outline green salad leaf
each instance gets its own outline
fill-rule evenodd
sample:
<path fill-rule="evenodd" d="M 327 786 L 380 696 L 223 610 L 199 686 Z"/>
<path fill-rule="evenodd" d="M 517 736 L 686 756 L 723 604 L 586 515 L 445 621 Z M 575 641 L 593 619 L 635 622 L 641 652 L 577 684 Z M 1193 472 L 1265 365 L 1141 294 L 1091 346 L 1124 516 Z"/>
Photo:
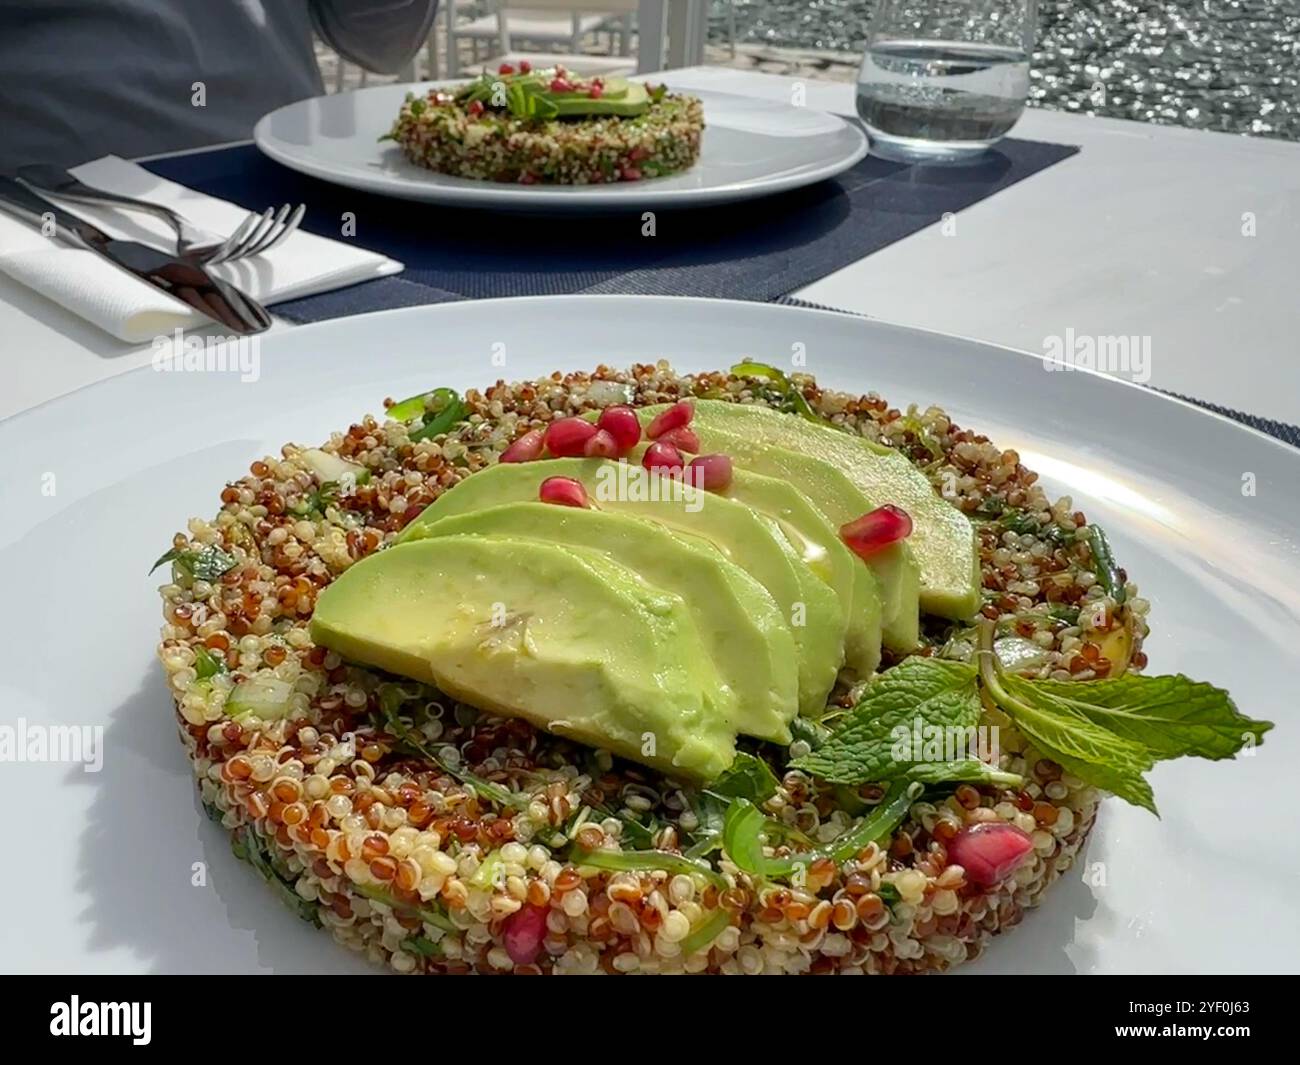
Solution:
<path fill-rule="evenodd" d="M 756 805 L 760 805 L 777 792 L 779 782 L 766 761 L 745 752 L 738 752 L 731 765 L 724 773 L 709 784 L 708 789 L 716 795 L 728 798 L 745 798 Z"/>
<path fill-rule="evenodd" d="M 900 779 L 921 771 L 914 753 L 913 735 L 933 735 L 932 730 L 971 729 L 979 720 L 981 709 L 975 667 L 962 662 L 932 658 L 910 657 L 871 680 L 856 706 L 845 715 L 820 747 L 792 761 L 791 765 L 833 783 L 854 785 Z M 940 778 L 936 769 L 928 769 L 924 778 L 933 781 Z M 976 772 L 970 766 L 964 772 Z"/>

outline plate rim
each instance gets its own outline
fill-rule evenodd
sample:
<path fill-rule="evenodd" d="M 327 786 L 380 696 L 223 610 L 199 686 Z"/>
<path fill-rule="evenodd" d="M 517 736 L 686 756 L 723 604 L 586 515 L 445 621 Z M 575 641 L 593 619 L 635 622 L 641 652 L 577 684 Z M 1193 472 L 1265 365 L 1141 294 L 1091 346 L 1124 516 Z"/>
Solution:
<path fill-rule="evenodd" d="M 1044 354 L 956 332 L 917 326 L 834 307 L 707 297 L 609 293 L 575 293 L 466 299 L 382 309 L 299 324 L 259 338 L 277 345 L 285 337 L 307 335 L 337 327 L 342 323 L 450 312 L 453 308 L 463 312 L 483 305 L 486 314 L 492 307 L 537 304 L 627 301 L 654 304 L 671 302 L 679 306 L 744 308 L 751 312 L 799 315 L 813 317 L 834 316 L 902 332 L 967 343 L 1045 364 L 1048 360 Z M 1175 394 L 1083 367 L 1069 371 L 1101 382 L 1103 387 L 1119 387 L 1208 419 L 1268 445 L 1275 453 L 1300 463 L 1300 450 L 1274 436 Z M 145 363 L 118 374 L 94 380 L 0 419 L 0 433 L 26 419 L 90 390 L 113 386 L 144 372 L 153 371 L 152 363 Z"/>
<path fill-rule="evenodd" d="M 393 187 L 388 179 L 341 180 L 338 172 L 302 159 L 280 149 L 269 137 L 270 123 L 278 114 L 316 102 L 367 93 L 406 91 L 465 79 L 437 79 L 417 82 L 401 82 L 355 89 L 342 93 L 325 93 L 286 104 L 261 116 L 253 128 L 252 142 L 264 156 L 291 170 L 337 186 L 408 201 L 488 209 L 510 209 L 531 208 L 572 211 L 628 208 L 645 205 L 685 208 L 706 206 L 774 195 L 833 178 L 860 162 L 869 153 L 869 140 L 864 130 L 840 114 L 815 108 L 800 108 L 782 102 L 711 89 L 684 89 L 707 103 L 709 97 L 741 100 L 774 108 L 813 112 L 835 120 L 858 142 L 841 160 L 822 165 L 812 171 L 779 179 L 753 179 L 700 189 L 655 189 L 652 182 L 589 187 L 576 194 L 544 185 L 526 186 L 488 182 L 466 187 L 431 184 Z M 400 189 L 409 187 L 413 194 L 405 195 Z M 427 189 L 432 195 L 417 194 Z"/>

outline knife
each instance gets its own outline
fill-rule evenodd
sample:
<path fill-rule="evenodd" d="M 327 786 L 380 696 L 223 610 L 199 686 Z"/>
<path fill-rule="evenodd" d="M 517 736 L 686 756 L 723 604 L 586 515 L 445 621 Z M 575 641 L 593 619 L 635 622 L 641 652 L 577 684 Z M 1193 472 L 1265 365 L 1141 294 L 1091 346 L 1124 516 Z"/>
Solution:
<path fill-rule="evenodd" d="M 272 318 L 266 309 L 234 286 L 212 275 L 201 265 L 185 261 L 137 242 L 116 239 L 77 215 L 54 204 L 11 178 L 0 176 L 0 209 L 22 219 L 48 233 L 49 223 L 53 223 L 54 235 L 66 243 L 95 253 L 142 281 L 170 295 L 241 335 L 261 333 L 270 327 Z"/>

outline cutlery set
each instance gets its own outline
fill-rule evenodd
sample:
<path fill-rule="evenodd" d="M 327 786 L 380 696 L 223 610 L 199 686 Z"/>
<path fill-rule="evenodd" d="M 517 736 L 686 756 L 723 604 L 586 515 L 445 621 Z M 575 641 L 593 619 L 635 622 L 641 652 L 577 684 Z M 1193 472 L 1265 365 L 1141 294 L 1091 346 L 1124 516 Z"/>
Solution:
<path fill-rule="evenodd" d="M 52 220 L 56 237 L 66 243 L 95 253 L 123 271 L 180 300 L 242 336 L 264 332 L 271 324 L 271 315 L 258 301 L 210 272 L 207 267 L 257 256 L 279 245 L 298 228 L 306 206 L 269 208 L 262 214 L 252 213 L 227 237 L 206 231 L 169 207 L 88 186 L 62 168 L 40 165 L 21 167 L 16 178 L 0 176 L 0 209 L 44 230 Z M 165 221 L 176 235 L 175 252 L 163 251 L 140 242 L 118 239 L 46 196 L 65 201 L 103 205 L 146 213 Z"/>

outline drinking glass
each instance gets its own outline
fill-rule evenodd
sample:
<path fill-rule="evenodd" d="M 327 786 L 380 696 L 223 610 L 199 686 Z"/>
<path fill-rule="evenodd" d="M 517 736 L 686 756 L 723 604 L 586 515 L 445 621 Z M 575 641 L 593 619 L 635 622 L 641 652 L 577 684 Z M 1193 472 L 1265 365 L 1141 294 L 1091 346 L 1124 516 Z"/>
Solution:
<path fill-rule="evenodd" d="M 876 155 L 908 161 L 952 162 L 975 157 L 1002 138 L 1022 115 L 1028 91 L 1030 58 L 1037 28 L 1037 0 L 879 0 L 869 26 L 867 47 L 857 81 L 857 112 L 867 127 Z"/>

